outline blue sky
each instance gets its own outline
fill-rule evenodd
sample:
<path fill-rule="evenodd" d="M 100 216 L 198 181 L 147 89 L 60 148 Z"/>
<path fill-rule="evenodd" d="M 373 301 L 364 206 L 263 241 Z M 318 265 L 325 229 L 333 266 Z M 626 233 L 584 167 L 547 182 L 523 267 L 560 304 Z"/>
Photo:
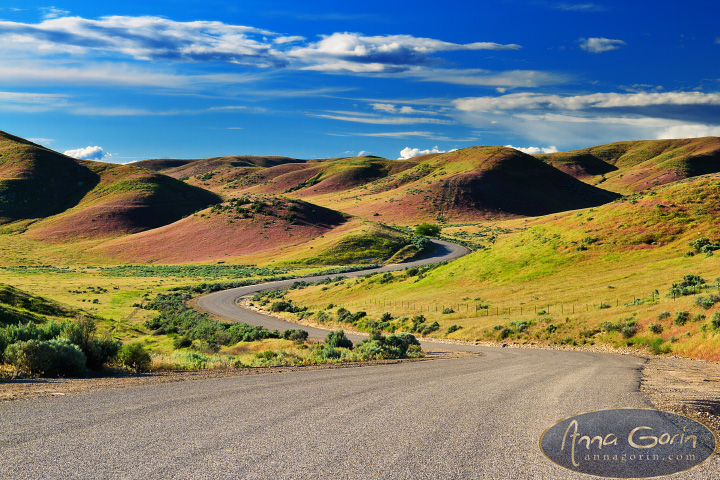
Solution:
<path fill-rule="evenodd" d="M 365 1 L 361 2 L 267 0 L 262 2 L 164 0 L 115 2 L 57 1 L 53 4 L 0 0 L 0 129 L 76 156 L 123 163 L 146 158 L 191 158 L 243 154 L 320 158 L 367 154 L 399 159 L 428 151 L 444 151 L 476 145 L 511 145 L 531 152 L 574 149 L 614 141 L 720 135 L 720 6 L 713 2 L 499 0 L 490 2 Z"/>

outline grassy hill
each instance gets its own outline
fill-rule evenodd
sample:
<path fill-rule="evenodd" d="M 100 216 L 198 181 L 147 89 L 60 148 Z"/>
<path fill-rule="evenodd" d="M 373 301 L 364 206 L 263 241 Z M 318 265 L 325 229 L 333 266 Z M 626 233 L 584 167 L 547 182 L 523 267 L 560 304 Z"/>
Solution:
<path fill-rule="evenodd" d="M 100 180 L 96 172 L 76 160 L 21 138 L 0 131 L 0 223 L 7 223 L 20 220 L 39 218 L 61 212 L 77 204 Z"/>
<path fill-rule="evenodd" d="M 404 316 L 405 328 L 412 328 L 409 320 L 420 313 L 426 317 L 425 325 L 439 322 L 433 336 L 462 339 L 544 344 L 604 344 L 645 348 L 655 352 L 671 352 L 705 359 L 720 360 L 720 330 L 712 321 L 717 316 L 720 322 L 720 290 L 720 256 L 705 252 L 720 246 L 720 229 L 716 220 L 720 210 L 720 175 L 714 174 L 688 179 L 656 188 L 602 206 L 529 219 L 513 220 L 495 223 L 504 232 L 485 242 L 487 247 L 444 266 L 427 271 L 416 270 L 323 289 L 316 286 L 290 293 L 287 297 L 317 313 L 331 303 L 352 311 L 366 311 L 369 319 L 379 320 L 386 311 L 394 317 L 388 328 L 401 324 Z M 701 277 L 708 288 L 679 293 L 688 275 Z M 484 229 L 485 225 L 447 227 L 448 233 L 473 232 Z M 338 324 L 337 311 L 324 312 Z M 712 246 L 698 249 L 704 242 Z"/>
<path fill-rule="evenodd" d="M 688 139 L 620 142 L 577 150 L 536 156 L 547 163 L 585 182 L 616 193 L 626 194 L 669 183 L 682 179 L 710 173 L 720 172 L 720 137 L 705 137 Z"/>
<path fill-rule="evenodd" d="M 331 205 L 340 210 L 367 218 L 377 217 L 379 221 L 408 224 L 429 220 L 476 221 L 491 218 L 507 218 L 538 215 L 570 209 L 598 205 L 614 200 L 617 195 L 588 185 L 526 154 L 505 147 L 473 147 L 444 154 L 430 155 L 407 161 L 396 161 L 368 159 L 352 159 L 357 163 L 333 175 L 324 172 L 310 181 L 305 180 L 308 185 L 290 193 L 322 205 Z M 376 165 L 387 165 L 391 165 L 381 169 Z"/>
<path fill-rule="evenodd" d="M 313 265 L 330 265 L 381 262 L 390 258 L 399 250 L 411 243 L 407 236 L 393 229 L 351 218 L 336 211 L 302 201 L 267 195 L 243 195 L 201 211 L 168 225 L 103 243 L 90 249 L 90 253 L 96 253 L 113 258 L 117 261 L 165 263 L 214 262 L 218 261 L 267 263 L 271 259 L 279 262 Z"/>
<path fill-rule="evenodd" d="M 171 177 L 144 169 L 133 164 L 127 165 L 104 164 L 99 162 L 82 162 L 97 173 L 99 181 L 75 206 L 61 213 L 46 218 L 31 225 L 27 234 L 30 238 L 53 242 L 62 242 L 115 237 L 164 226 L 194 212 L 221 201 L 220 197 L 208 191 L 186 184 Z"/>

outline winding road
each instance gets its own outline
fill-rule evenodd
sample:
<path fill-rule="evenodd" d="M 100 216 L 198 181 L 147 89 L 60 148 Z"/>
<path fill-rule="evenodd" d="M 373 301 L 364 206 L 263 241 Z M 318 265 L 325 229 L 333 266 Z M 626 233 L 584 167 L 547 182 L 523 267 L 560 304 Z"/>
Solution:
<path fill-rule="evenodd" d="M 651 406 L 639 391 L 641 359 L 624 355 L 453 345 L 482 355 L 435 360 L 197 380 L 0 403 L 0 478 L 15 479 L 177 479 L 536 479 L 541 480 L 594 478 L 563 469 L 544 458 L 537 443 L 544 431 L 561 419 L 587 411 L 623 407 L 646 408 Z M 287 286 L 291 281 L 231 290 L 202 297 L 198 303 L 203 308 L 228 319 L 261 324 L 272 329 L 289 328 L 276 320 L 236 307 L 234 299 L 261 289 Z M 716 457 L 694 469 L 668 478 L 709 479 L 719 476 L 720 464 Z M 445 255 L 460 256 L 465 251 L 445 243 Z M 326 331 L 309 328 L 312 337 L 324 337 Z M 381 271 L 408 266 L 385 266 Z"/>

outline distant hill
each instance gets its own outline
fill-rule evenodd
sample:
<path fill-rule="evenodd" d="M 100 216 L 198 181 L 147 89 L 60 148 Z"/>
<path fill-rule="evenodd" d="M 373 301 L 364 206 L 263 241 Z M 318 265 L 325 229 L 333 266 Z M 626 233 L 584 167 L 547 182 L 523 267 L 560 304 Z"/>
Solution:
<path fill-rule="evenodd" d="M 74 159 L 10 134 L 0 131 L 0 224 L 26 219 L 40 218 L 61 212 L 77 204 L 99 181 L 99 175 L 90 168 Z"/>
<path fill-rule="evenodd" d="M 619 142 L 579 150 L 538 155 L 536 157 L 584 182 L 618 193 L 626 194 L 669 183 L 682 179 L 710 173 L 720 172 L 720 137 L 705 137 L 688 139 Z"/>
<path fill-rule="evenodd" d="M 367 218 L 378 217 L 377 220 L 398 223 L 409 223 L 437 219 L 464 221 L 537 215 L 602 204 L 614 200 L 618 195 L 588 185 L 530 156 L 516 150 L 503 147 L 474 147 L 448 153 L 429 155 L 405 161 L 361 157 L 359 158 L 315 161 L 300 166 L 285 165 L 258 172 L 265 180 L 244 188 L 248 191 L 261 192 L 281 192 Z"/>

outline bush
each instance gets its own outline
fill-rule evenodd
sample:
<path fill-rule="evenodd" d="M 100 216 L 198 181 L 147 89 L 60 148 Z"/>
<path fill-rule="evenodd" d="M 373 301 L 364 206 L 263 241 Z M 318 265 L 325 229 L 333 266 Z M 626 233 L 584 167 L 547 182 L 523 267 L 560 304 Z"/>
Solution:
<path fill-rule="evenodd" d="M 447 328 L 447 334 L 450 334 L 461 329 L 462 327 L 456 324 L 453 324 Z"/>
<path fill-rule="evenodd" d="M 441 230 L 441 226 L 433 224 L 429 224 L 424 222 L 417 226 L 415 230 L 416 235 L 428 236 L 437 237 Z"/>
<path fill-rule="evenodd" d="M 662 325 L 658 324 L 650 324 L 649 326 L 648 324 L 648 329 L 653 333 L 658 334 L 662 333 L 664 329 Z"/>
<path fill-rule="evenodd" d="M 96 328 L 95 322 L 91 317 L 83 316 L 78 316 L 75 322 L 66 324 L 62 335 L 71 343 L 78 346 L 86 357 L 87 361 L 87 367 L 97 371 L 102 370 L 103 366 L 114 358 L 118 354 L 121 344 L 119 341 L 111 338 L 96 338 L 95 334 Z"/>
<path fill-rule="evenodd" d="M 503 327 L 499 332 L 497 338 L 500 341 L 506 339 L 512 332 L 513 331 L 506 327 Z"/>
<path fill-rule="evenodd" d="M 677 312 L 674 320 L 674 324 L 677 325 L 681 326 L 686 324 L 690 317 L 690 315 L 688 311 L 680 311 L 682 312 Z"/>
<path fill-rule="evenodd" d="M 715 294 L 708 295 L 710 296 L 697 295 L 694 300 L 694 304 L 702 309 L 707 310 L 713 307 L 716 303 L 720 302 L 720 297 Z"/>
<path fill-rule="evenodd" d="M 86 358 L 78 346 L 72 344 L 66 339 L 53 339 L 48 341 L 36 340 L 21 341 L 8 346 L 5 353 L 6 360 L 15 367 L 33 374 L 39 374 L 50 377 L 65 376 L 83 376 L 87 373 Z"/>
<path fill-rule="evenodd" d="M 283 339 L 290 340 L 301 343 L 307 340 L 309 335 L 307 331 L 300 329 L 288 329 L 283 332 L 282 337 Z"/>
<path fill-rule="evenodd" d="M 149 371 L 151 363 L 151 358 L 149 353 L 144 348 L 140 342 L 131 342 L 133 343 L 126 344 L 121 348 L 118 356 L 118 360 L 121 365 L 131 369 L 138 373 Z"/>
<path fill-rule="evenodd" d="M 715 312 L 711 320 L 710 324 L 714 331 L 720 331 L 720 311 L 716 312 Z"/>
<path fill-rule="evenodd" d="M 351 349 L 353 348 L 353 344 L 351 340 L 347 338 L 343 330 L 342 329 L 335 331 L 330 331 L 327 336 L 325 342 L 328 346 L 336 348 L 346 348 Z"/>
<path fill-rule="evenodd" d="M 670 317 L 671 315 L 672 314 L 668 311 L 662 311 L 664 312 L 660 312 L 657 317 L 658 320 L 662 320 Z"/>
<path fill-rule="evenodd" d="M 450 314 L 455 313 L 454 309 L 447 307 L 442 310 L 442 314 Z"/>
<path fill-rule="evenodd" d="M 624 339 L 630 338 L 636 334 L 638 327 L 635 321 L 628 321 L 621 327 L 620 331 Z"/>
<path fill-rule="evenodd" d="M 173 341 L 173 345 L 175 349 L 186 348 L 191 346 L 192 344 L 192 340 L 186 337 L 182 337 L 178 336 Z"/>

